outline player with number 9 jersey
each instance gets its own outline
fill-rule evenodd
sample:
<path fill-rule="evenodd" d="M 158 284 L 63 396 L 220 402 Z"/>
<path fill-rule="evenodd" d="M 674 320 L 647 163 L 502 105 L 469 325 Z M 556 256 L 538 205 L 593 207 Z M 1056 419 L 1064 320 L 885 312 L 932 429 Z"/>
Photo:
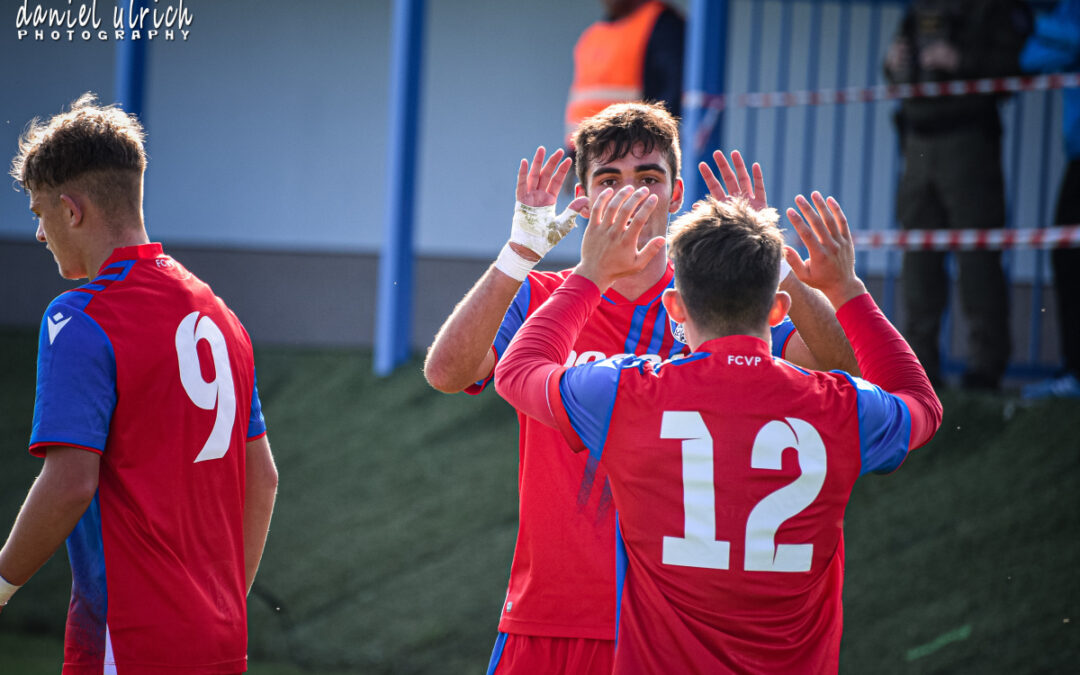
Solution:
<path fill-rule="evenodd" d="M 121 665 L 119 672 L 237 673 L 246 669 L 246 599 L 243 525 L 246 443 L 266 433 L 257 393 L 251 343 L 237 318 L 211 289 L 153 243 L 116 249 L 91 282 L 59 296 L 48 306 L 39 341 L 38 386 L 30 450 L 43 458 L 50 445 L 72 446 L 101 454 L 98 493 L 67 541 L 74 582 L 66 632 L 64 674 L 102 673 L 104 668 Z"/>

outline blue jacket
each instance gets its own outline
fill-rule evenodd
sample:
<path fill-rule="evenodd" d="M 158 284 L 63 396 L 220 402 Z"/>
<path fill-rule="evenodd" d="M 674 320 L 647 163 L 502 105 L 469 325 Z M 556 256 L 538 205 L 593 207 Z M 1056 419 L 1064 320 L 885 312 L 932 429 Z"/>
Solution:
<path fill-rule="evenodd" d="M 1022 69 L 1031 72 L 1075 72 L 1080 70 L 1080 0 L 1062 0 L 1052 13 L 1039 16 L 1036 21 L 1034 30 L 1021 54 L 1020 61 Z M 1063 90 L 1063 115 L 1066 152 L 1070 160 L 1080 159 L 1080 87 Z"/>

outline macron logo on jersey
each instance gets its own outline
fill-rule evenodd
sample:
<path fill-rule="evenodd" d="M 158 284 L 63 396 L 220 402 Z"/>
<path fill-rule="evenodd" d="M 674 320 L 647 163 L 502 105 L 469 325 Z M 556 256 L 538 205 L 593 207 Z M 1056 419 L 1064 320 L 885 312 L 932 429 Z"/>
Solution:
<path fill-rule="evenodd" d="M 66 317 L 65 318 L 61 312 L 58 312 L 48 318 L 48 329 L 50 346 L 52 344 L 59 333 L 67 324 L 71 320 L 70 316 Z"/>

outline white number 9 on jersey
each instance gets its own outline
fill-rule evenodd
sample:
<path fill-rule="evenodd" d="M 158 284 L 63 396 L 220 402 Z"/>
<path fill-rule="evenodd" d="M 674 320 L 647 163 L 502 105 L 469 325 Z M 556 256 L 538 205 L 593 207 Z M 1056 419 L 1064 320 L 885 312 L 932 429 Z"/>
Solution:
<path fill-rule="evenodd" d="M 189 314 L 179 324 L 175 339 L 181 382 L 186 393 L 194 404 L 203 410 L 212 410 L 216 407 L 216 419 L 209 437 L 194 461 L 198 462 L 222 458 L 228 451 L 236 410 L 235 389 L 225 339 L 221 331 L 209 316 L 199 317 L 197 311 Z M 198 340 L 206 340 L 210 346 L 215 374 L 211 382 L 204 381 L 197 346 Z"/>

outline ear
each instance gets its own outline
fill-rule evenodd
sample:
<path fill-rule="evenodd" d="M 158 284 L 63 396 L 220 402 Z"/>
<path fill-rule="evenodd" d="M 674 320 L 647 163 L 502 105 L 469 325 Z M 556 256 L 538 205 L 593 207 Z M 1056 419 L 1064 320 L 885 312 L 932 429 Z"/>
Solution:
<path fill-rule="evenodd" d="M 669 206 L 669 213 L 675 214 L 681 209 L 684 197 L 684 185 L 681 178 L 677 178 L 673 186 L 672 197 Z"/>
<path fill-rule="evenodd" d="M 661 299 L 663 305 L 671 319 L 678 323 L 684 323 L 687 317 L 685 305 L 678 291 L 673 288 L 668 288 L 663 293 Z"/>
<path fill-rule="evenodd" d="M 768 315 L 768 325 L 775 326 L 782 322 L 789 312 L 791 304 L 791 297 L 786 291 L 776 291 L 773 302 Z"/>
<path fill-rule="evenodd" d="M 586 190 L 582 184 L 579 183 L 575 185 L 575 198 L 588 197 Z M 580 212 L 581 217 L 586 219 L 590 218 L 591 210 L 591 202 L 582 208 Z"/>
<path fill-rule="evenodd" d="M 69 226 L 76 227 L 81 224 L 83 216 L 83 211 L 78 199 L 66 193 L 60 195 L 60 199 L 64 206 L 64 214 L 67 219 Z"/>

